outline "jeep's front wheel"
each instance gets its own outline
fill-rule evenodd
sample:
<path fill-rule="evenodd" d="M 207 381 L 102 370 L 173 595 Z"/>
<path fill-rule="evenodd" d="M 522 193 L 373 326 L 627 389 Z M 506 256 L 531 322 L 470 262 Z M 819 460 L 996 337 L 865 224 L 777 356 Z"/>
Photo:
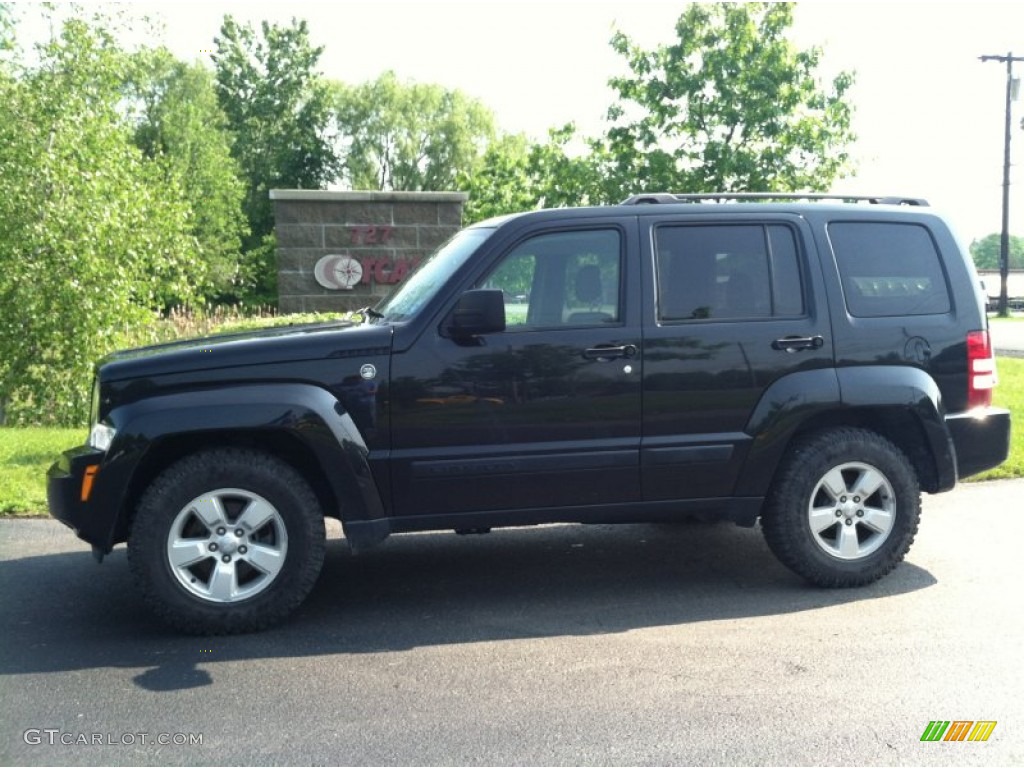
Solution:
<path fill-rule="evenodd" d="M 912 544 L 920 519 L 920 491 L 917 477 L 908 459 L 895 445 L 877 433 L 862 429 L 843 428 L 824 432 L 799 440 L 785 457 L 765 505 L 762 526 L 768 546 L 785 566 L 817 585 L 829 587 L 848 587 L 866 585 L 886 575 L 903 559 Z"/>
<path fill-rule="evenodd" d="M 161 473 L 142 496 L 129 538 L 129 560 L 145 600 L 161 618 L 182 631 L 197 634 L 224 634 L 262 629 L 284 618 L 301 603 L 314 585 L 323 562 L 325 547 L 324 519 L 315 495 L 301 476 L 287 464 L 271 456 L 248 450 L 218 449 L 187 456 Z"/>

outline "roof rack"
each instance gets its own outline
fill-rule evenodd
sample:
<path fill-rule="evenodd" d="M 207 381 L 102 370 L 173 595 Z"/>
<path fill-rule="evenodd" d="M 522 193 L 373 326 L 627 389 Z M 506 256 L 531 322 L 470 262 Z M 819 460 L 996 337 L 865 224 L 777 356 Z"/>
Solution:
<path fill-rule="evenodd" d="M 653 193 L 632 195 L 620 204 L 625 205 L 656 204 L 668 204 L 703 201 L 710 201 L 718 203 L 733 201 L 779 200 L 833 200 L 848 203 L 857 203 L 866 202 L 871 204 L 888 205 L 929 206 L 928 201 L 922 198 L 895 196 L 867 196 L 836 193 L 785 193 L 763 192 L 761 193 L 711 193 L 689 194 Z"/>

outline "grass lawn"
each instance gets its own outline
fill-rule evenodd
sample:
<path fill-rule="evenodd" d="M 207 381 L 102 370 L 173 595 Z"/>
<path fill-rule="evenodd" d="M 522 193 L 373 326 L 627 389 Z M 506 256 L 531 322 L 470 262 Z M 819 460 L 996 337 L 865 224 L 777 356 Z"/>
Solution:
<path fill-rule="evenodd" d="M 1012 421 L 1010 454 L 1006 462 L 992 470 L 970 478 L 966 482 L 995 479 L 1016 478 L 1024 477 L 1024 358 L 1015 358 L 1001 357 L 996 360 L 999 380 L 994 396 L 994 404 L 1009 409 L 1012 414 Z"/>
<path fill-rule="evenodd" d="M 68 429 L 46 428 L 0 428 L 0 515 L 46 515 L 46 499 L 45 476 L 47 470 L 62 450 L 84 443 L 87 430 L 83 428 Z"/>
<path fill-rule="evenodd" d="M 18 428 L 0 428 L 0 516 L 46 515 L 45 472 L 61 451 L 83 443 L 86 429 Z M 983 474 L 970 478 L 969 481 L 1024 477 L 1024 359 L 1000 358 L 998 364 L 1000 382 L 995 394 L 995 403 L 1012 411 L 1015 421 L 1009 458 L 1003 465 Z"/>

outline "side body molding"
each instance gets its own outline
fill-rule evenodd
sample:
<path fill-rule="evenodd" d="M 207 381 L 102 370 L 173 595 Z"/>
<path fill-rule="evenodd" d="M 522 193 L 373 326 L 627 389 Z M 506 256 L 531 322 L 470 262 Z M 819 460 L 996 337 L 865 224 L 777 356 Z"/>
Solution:
<path fill-rule="evenodd" d="M 325 512 L 341 519 L 347 530 L 350 522 L 385 521 L 385 509 L 369 466 L 367 446 L 349 414 L 331 393 L 318 386 L 291 383 L 238 385 L 152 396 L 113 409 L 107 417 L 118 432 L 101 470 L 113 482 L 102 484 L 122 491 L 120 499 L 108 499 L 108 508 L 117 511 L 110 527 L 110 546 L 126 538 L 131 512 L 126 505 L 134 474 L 152 453 L 176 438 L 201 438 L 207 434 L 213 444 L 219 433 L 245 437 L 247 433 L 282 437 L 300 443 L 317 464 L 312 469 L 324 479 L 338 506 Z"/>

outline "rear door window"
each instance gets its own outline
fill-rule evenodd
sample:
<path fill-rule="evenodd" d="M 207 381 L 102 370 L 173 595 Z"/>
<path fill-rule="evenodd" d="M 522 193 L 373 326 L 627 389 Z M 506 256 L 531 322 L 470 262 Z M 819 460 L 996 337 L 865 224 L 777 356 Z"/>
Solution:
<path fill-rule="evenodd" d="M 832 222 L 827 229 L 840 275 L 848 312 L 854 317 L 874 317 L 943 314 L 950 311 L 949 290 L 938 251 L 927 229 L 917 224 L 869 222 Z"/>
<path fill-rule="evenodd" d="M 804 298 L 796 241 L 793 231 L 786 225 L 737 224 L 733 225 L 691 225 L 658 227 L 655 236 L 658 289 L 658 322 L 773 318 L 801 316 L 804 312 Z"/>

